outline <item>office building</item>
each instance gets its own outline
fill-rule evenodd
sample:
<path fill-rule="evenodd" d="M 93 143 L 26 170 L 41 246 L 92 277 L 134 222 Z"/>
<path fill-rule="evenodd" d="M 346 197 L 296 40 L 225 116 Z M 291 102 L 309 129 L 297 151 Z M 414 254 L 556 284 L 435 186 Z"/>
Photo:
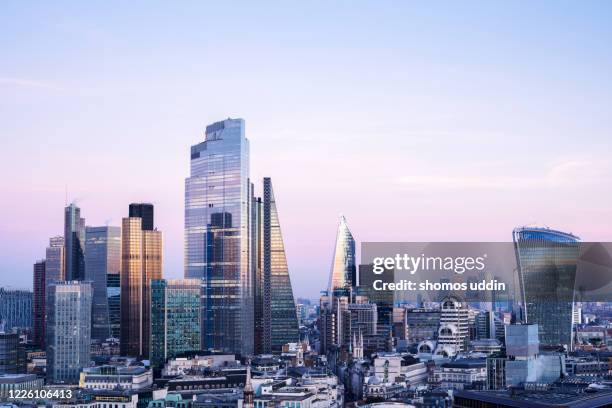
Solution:
<path fill-rule="evenodd" d="M 408 341 L 411 343 L 418 343 L 427 340 L 432 340 L 437 338 L 437 333 L 440 323 L 440 310 L 434 309 L 428 309 L 419 308 L 415 309 L 408 309 L 406 313 L 406 321 L 408 328 Z"/>
<path fill-rule="evenodd" d="M 153 371 L 142 366 L 127 366 L 105 365 L 102 366 L 90 367 L 84 368 L 80 376 L 79 387 L 88 390 L 114 390 L 118 389 L 129 390 L 141 390 L 149 388 L 153 383 Z"/>
<path fill-rule="evenodd" d="M 299 341 L 299 334 L 296 310 L 283 241 L 274 194 L 270 178 L 264 178 L 263 182 L 262 235 L 262 243 L 263 269 L 262 273 L 263 283 L 263 335 L 264 353 L 280 353 L 282 346 L 285 344 Z"/>
<path fill-rule="evenodd" d="M 33 329 L 33 342 L 41 348 L 45 348 L 45 332 L 46 326 L 45 322 L 46 304 L 46 279 L 45 260 L 38 260 L 33 267 L 33 299 L 32 303 L 33 307 L 32 311 Z"/>
<path fill-rule="evenodd" d="M 348 293 L 357 284 L 356 279 L 356 268 L 355 241 L 344 216 L 341 216 L 337 232 L 336 241 L 332 261 L 332 266 L 330 274 L 328 289 L 329 293 L 333 296 L 337 293 Z"/>
<path fill-rule="evenodd" d="M 64 255 L 65 247 L 65 241 L 63 236 L 56 236 L 49 239 L 49 245 L 46 249 L 46 279 L 47 285 L 53 282 L 65 280 L 65 259 Z"/>
<path fill-rule="evenodd" d="M 17 390 L 21 392 L 25 391 L 41 389 L 44 387 L 44 379 L 34 374 L 0 374 L 0 400 L 7 400 L 10 396 L 15 395 Z M 13 404 L 1 405 L 7 407 L 16 407 Z"/>
<path fill-rule="evenodd" d="M 5 374 L 17 374 L 26 373 L 26 355 L 24 345 L 20 343 L 20 336 L 16 333 L 0 333 L 0 375 Z"/>
<path fill-rule="evenodd" d="M 118 341 L 121 336 L 121 304 L 120 299 L 121 295 L 120 282 L 120 274 L 109 274 L 107 277 L 107 296 L 108 310 L 110 333 L 111 337 Z"/>
<path fill-rule="evenodd" d="M 77 281 L 59 282 L 50 284 L 47 290 L 47 330 L 46 334 L 47 382 L 51 384 L 77 384 L 79 380 L 79 374 L 83 367 L 90 366 L 91 320 L 92 290 L 91 284 Z"/>
<path fill-rule="evenodd" d="M 92 283 L 93 294 L 92 313 L 92 340 L 103 341 L 112 337 L 108 291 L 108 279 L 109 275 L 119 276 L 120 271 L 121 235 L 121 228 L 111 226 L 91 227 L 87 226 L 85 233 L 85 272 L 86 280 Z"/>
<path fill-rule="evenodd" d="M 85 219 L 81 217 L 80 208 L 73 203 L 65 207 L 64 228 L 64 258 L 65 266 L 64 279 L 68 281 L 77 280 L 83 280 L 85 277 L 85 263 L 84 254 L 85 248 L 84 244 L 85 234 Z"/>
<path fill-rule="evenodd" d="M 145 358 L 149 358 L 151 314 L 151 280 L 162 278 L 162 231 L 142 229 L 142 219 L 138 217 L 129 217 L 122 220 L 120 287 L 121 291 L 121 334 L 120 338 L 121 354 L 124 355 Z"/>
<path fill-rule="evenodd" d="M 202 320 L 203 348 L 211 348 L 251 355 L 254 350 L 254 292 L 255 270 L 252 257 L 250 222 L 252 192 L 249 179 L 249 142 L 245 135 L 245 125 L 243 119 L 228 119 L 207 126 L 204 141 L 191 147 L 190 177 L 185 180 L 185 278 L 201 278 L 204 290 L 202 302 Z"/>
<path fill-rule="evenodd" d="M 572 331 L 574 288 L 579 248 L 579 238 L 571 234 L 544 228 L 530 228 L 524 227 L 513 230 L 513 238 L 518 268 L 520 289 L 522 297 L 525 322 L 531 324 L 538 324 L 540 343 L 547 345 L 566 345 L 572 348 Z"/>
<path fill-rule="evenodd" d="M 33 304 L 33 292 L 26 290 L 20 290 L 8 289 L 0 287 L 0 333 L 4 329 L 5 333 L 14 330 L 31 329 L 33 324 L 32 318 Z"/>
<path fill-rule="evenodd" d="M 151 348 L 150 357 L 152 365 L 160 367 L 169 359 L 190 352 L 196 352 L 201 350 L 201 311 L 200 307 L 201 291 L 201 279 L 161 279 L 151 281 Z"/>
<path fill-rule="evenodd" d="M 142 219 L 142 230 L 154 230 L 154 208 L 153 204 L 147 203 L 133 203 L 129 205 L 129 217 Z"/>
<path fill-rule="evenodd" d="M 441 304 L 440 323 L 438 331 L 438 340 L 436 350 L 436 354 L 452 357 L 459 353 L 467 350 L 467 344 L 469 339 L 468 326 L 469 312 L 466 303 L 454 296 L 450 296 L 443 299 Z"/>

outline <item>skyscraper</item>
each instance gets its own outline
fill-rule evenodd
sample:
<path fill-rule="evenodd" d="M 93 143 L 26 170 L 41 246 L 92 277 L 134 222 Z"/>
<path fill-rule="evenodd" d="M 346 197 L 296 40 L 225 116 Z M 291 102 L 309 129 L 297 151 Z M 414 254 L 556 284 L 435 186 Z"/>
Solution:
<path fill-rule="evenodd" d="M 154 226 L 154 208 L 153 204 L 147 203 L 131 203 L 129 206 L 129 217 L 137 217 L 142 219 L 142 230 L 153 230 Z"/>
<path fill-rule="evenodd" d="M 142 230 L 142 219 L 138 217 L 129 217 L 122 220 L 121 255 L 121 270 L 120 274 L 121 298 L 121 354 L 130 356 L 149 357 L 150 340 L 151 291 L 150 286 L 152 279 L 162 279 L 162 232 L 155 230 Z"/>
<path fill-rule="evenodd" d="M 112 338 L 120 339 L 121 335 L 121 304 L 120 299 L 121 295 L 120 284 L 120 274 L 108 274 L 107 277 L 107 293 L 106 291 L 108 305 L 109 321 L 110 332 Z"/>
<path fill-rule="evenodd" d="M 200 306 L 201 292 L 201 279 L 162 279 L 151 281 L 151 361 L 154 366 L 161 366 L 169 359 L 186 352 L 192 352 L 201 350 L 201 310 Z"/>
<path fill-rule="evenodd" d="M 7 374 L 21 374 L 26 373 L 26 354 L 24 345 L 20 343 L 20 336 L 16 333 L 4 333 L 0 331 L 0 375 Z"/>
<path fill-rule="evenodd" d="M 121 231 L 120 227 L 107 226 L 93 227 L 87 226 L 85 234 L 85 279 L 92 283 L 93 294 L 92 309 L 92 339 L 103 341 L 112 336 L 110 322 L 109 300 L 107 291 L 109 274 L 119 276 L 120 271 Z"/>
<path fill-rule="evenodd" d="M 250 230 L 251 194 L 249 176 L 249 142 L 245 135 L 245 128 L 243 119 L 229 119 L 206 126 L 205 141 L 191 147 L 191 162 L 190 175 L 185 182 L 185 278 L 199 278 L 203 279 L 202 318 L 203 348 L 212 348 L 249 355 L 253 353 L 254 325 L 254 285 L 254 269 L 250 252 Z"/>
<path fill-rule="evenodd" d="M 341 216 L 336 238 L 336 242 L 332 262 L 329 284 L 329 294 L 332 295 L 335 293 L 342 294 L 347 294 L 356 284 L 356 268 L 355 245 L 355 241 L 348 227 L 345 217 Z"/>
<path fill-rule="evenodd" d="M 72 202 L 69 206 L 65 207 L 64 232 L 65 248 L 64 252 L 65 268 L 64 279 L 68 281 L 75 280 L 83 280 L 85 276 L 84 246 L 85 230 L 85 219 L 80 217 L 80 209 Z"/>
<path fill-rule="evenodd" d="M 0 288 L 0 332 L 4 326 L 4 331 L 9 332 L 14 329 L 31 329 L 33 324 L 32 318 L 33 304 L 33 292 L 26 290 L 15 290 Z"/>
<path fill-rule="evenodd" d="M 58 282 L 50 284 L 47 291 L 47 330 L 46 334 L 47 382 L 51 384 L 78 384 L 80 371 L 90 363 L 91 319 L 92 288 L 90 283 L 72 281 L 70 282 Z"/>
<path fill-rule="evenodd" d="M 264 177 L 263 186 L 263 200 L 262 239 L 263 271 L 262 275 L 263 281 L 263 337 L 264 353 L 280 353 L 283 345 L 292 342 L 299 342 L 299 331 L 297 317 L 284 246 L 271 179 Z"/>
<path fill-rule="evenodd" d="M 32 304 L 33 334 L 33 343 L 43 348 L 45 347 L 45 330 L 46 326 L 45 322 L 46 304 L 46 279 L 45 260 L 38 260 L 33 267 L 33 300 Z"/>
<path fill-rule="evenodd" d="M 526 323 L 539 325 L 539 341 L 543 344 L 565 345 L 572 346 L 572 326 L 574 289 L 580 241 L 578 237 L 571 234 L 544 228 L 532 228 L 524 227 L 513 230 L 513 238 L 518 268 L 519 282 L 523 304 L 523 311 Z"/>
<path fill-rule="evenodd" d="M 47 285 L 52 282 L 65 280 L 65 262 L 64 251 L 65 241 L 63 236 L 56 236 L 49 239 L 49 245 L 46 249 L 46 279 Z"/>

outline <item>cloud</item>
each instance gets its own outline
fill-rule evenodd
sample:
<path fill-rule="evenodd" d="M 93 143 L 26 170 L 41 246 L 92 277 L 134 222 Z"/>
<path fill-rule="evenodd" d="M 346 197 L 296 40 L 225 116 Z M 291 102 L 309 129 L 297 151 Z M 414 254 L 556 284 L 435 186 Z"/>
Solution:
<path fill-rule="evenodd" d="M 16 86 L 20 87 L 35 88 L 53 90 L 59 91 L 64 89 L 63 88 L 52 83 L 44 81 L 40 81 L 21 78 L 0 77 L 0 85 Z"/>

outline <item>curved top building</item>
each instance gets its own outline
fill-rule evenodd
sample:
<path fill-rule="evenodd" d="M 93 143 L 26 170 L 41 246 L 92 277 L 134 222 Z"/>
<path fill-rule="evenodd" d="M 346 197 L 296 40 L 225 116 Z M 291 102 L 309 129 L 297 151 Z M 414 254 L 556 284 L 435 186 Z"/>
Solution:
<path fill-rule="evenodd" d="M 519 282 L 523 306 L 524 322 L 531 324 L 539 324 L 539 339 L 541 344 L 554 345 L 565 345 L 572 346 L 572 323 L 574 292 L 574 288 L 579 250 L 580 239 L 572 234 L 546 228 L 526 227 L 521 227 L 513 230 L 513 239 L 518 269 Z"/>
<path fill-rule="evenodd" d="M 345 217 L 341 216 L 336 238 L 336 243 L 333 257 L 329 283 L 329 294 L 332 295 L 339 290 L 347 290 L 356 285 L 356 268 L 355 241 L 348 227 Z"/>

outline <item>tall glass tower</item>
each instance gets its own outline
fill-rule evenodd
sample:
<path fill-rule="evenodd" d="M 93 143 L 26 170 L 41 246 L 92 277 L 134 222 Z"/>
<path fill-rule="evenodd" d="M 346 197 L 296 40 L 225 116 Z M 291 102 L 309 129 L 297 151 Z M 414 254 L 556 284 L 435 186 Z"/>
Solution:
<path fill-rule="evenodd" d="M 262 242 L 263 268 L 262 272 L 263 282 L 263 339 L 264 353 L 280 353 L 284 344 L 299 341 L 299 331 L 296 311 L 281 230 L 277 210 L 272 184 L 270 178 L 264 178 L 263 185 L 263 197 Z"/>
<path fill-rule="evenodd" d="M 51 384 L 78 384 L 80 372 L 83 368 L 90 365 L 91 319 L 92 290 L 90 283 L 73 281 L 51 283 L 47 291 L 47 329 L 46 334 L 47 382 Z"/>
<path fill-rule="evenodd" d="M 251 200 L 249 176 L 249 143 L 245 136 L 245 125 L 243 119 L 229 119 L 206 126 L 205 141 L 191 147 L 191 165 L 190 175 L 185 182 L 185 278 L 202 278 L 203 291 L 202 300 L 202 348 L 212 348 L 249 355 L 253 353 L 253 268 L 249 251 L 250 224 L 249 219 Z"/>
<path fill-rule="evenodd" d="M 348 293 L 352 287 L 356 286 L 356 268 L 355 241 L 348 227 L 345 217 L 341 216 L 336 238 L 336 242 L 332 262 L 329 285 L 329 294 Z"/>
<path fill-rule="evenodd" d="M 99 227 L 86 227 L 85 240 L 85 273 L 86 280 L 92 282 L 93 290 L 92 315 L 92 339 L 103 341 L 112 336 L 110 324 L 109 305 L 107 293 L 108 280 L 108 276 L 112 274 L 118 276 L 120 272 L 121 234 L 121 228 L 112 226 L 103 226 Z"/>
<path fill-rule="evenodd" d="M 60 236 L 56 236 L 49 239 L 49 245 L 46 249 L 46 279 L 47 285 L 53 282 L 66 280 L 64 279 L 65 267 L 64 246 L 65 244 L 64 237 Z"/>
<path fill-rule="evenodd" d="M 84 248 L 85 230 L 85 219 L 80 217 L 80 209 L 72 202 L 69 206 L 65 207 L 64 235 L 65 245 L 64 255 L 65 259 L 65 270 L 64 279 L 68 281 L 77 280 L 83 280 L 85 276 Z"/>
<path fill-rule="evenodd" d="M 161 279 L 152 281 L 151 286 L 151 361 L 154 366 L 162 366 L 168 358 L 173 358 L 187 352 L 196 352 L 201 350 L 201 311 L 200 307 L 201 279 Z"/>
<path fill-rule="evenodd" d="M 572 325 L 574 288 L 579 250 L 579 238 L 571 234 L 544 228 L 524 228 L 516 228 L 513 232 L 513 238 L 518 268 L 519 282 L 523 304 L 524 319 L 527 324 L 538 324 L 540 343 L 550 345 L 565 345 L 572 346 Z"/>

